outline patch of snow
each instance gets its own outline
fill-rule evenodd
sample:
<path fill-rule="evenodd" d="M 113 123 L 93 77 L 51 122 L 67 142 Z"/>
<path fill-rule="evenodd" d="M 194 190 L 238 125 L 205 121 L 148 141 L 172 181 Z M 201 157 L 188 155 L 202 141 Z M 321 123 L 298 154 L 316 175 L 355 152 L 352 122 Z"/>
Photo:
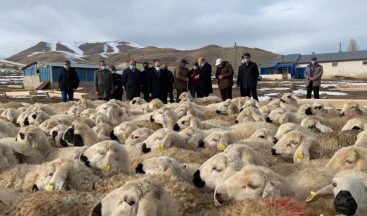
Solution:
<path fill-rule="evenodd" d="M 36 55 L 46 53 L 44 52 L 34 52 L 26 56 L 29 57 Z"/>
<path fill-rule="evenodd" d="M 56 51 L 57 42 L 47 42 L 47 45 L 50 49 L 50 51 Z"/>
<path fill-rule="evenodd" d="M 106 44 L 105 43 L 103 50 L 105 50 L 101 53 L 99 53 L 100 56 L 104 58 L 108 58 L 107 48 L 108 50 L 108 48 Z"/>
<path fill-rule="evenodd" d="M 116 41 L 113 41 L 105 43 L 114 50 L 113 51 L 112 54 L 119 53 L 119 51 L 120 51 L 118 47 L 116 47 L 120 44 Z"/>
<path fill-rule="evenodd" d="M 271 100 L 271 97 L 269 96 L 260 96 L 258 97 L 259 101 L 264 101 Z"/>
<path fill-rule="evenodd" d="M 268 94 L 264 94 L 264 96 L 268 96 L 272 97 L 273 95 L 273 97 L 276 96 L 280 96 L 280 93 L 266 93 Z"/>
<path fill-rule="evenodd" d="M 342 92 L 336 92 L 324 91 L 320 91 L 319 94 L 322 95 L 337 96 L 345 96 L 349 94 Z M 303 89 L 299 89 L 294 91 L 293 90 L 293 94 L 295 94 L 297 96 L 303 96 L 307 94 L 307 91 Z"/>
<path fill-rule="evenodd" d="M 283 87 L 284 88 L 280 87 L 278 88 L 260 88 L 259 91 L 283 91 L 288 90 L 291 88 L 287 88 Z"/>
<path fill-rule="evenodd" d="M 84 54 L 83 50 L 82 50 L 78 47 L 82 44 L 78 42 L 73 42 L 69 43 L 63 42 L 61 43 L 60 41 L 61 44 L 65 46 L 71 50 L 73 50 L 75 54 L 79 55 L 80 57 L 84 56 Z"/>
<path fill-rule="evenodd" d="M 0 62 L 12 64 L 20 66 L 25 66 L 25 64 L 23 64 L 11 61 L 5 60 L 1 59 L 3 60 L 0 60 Z"/>

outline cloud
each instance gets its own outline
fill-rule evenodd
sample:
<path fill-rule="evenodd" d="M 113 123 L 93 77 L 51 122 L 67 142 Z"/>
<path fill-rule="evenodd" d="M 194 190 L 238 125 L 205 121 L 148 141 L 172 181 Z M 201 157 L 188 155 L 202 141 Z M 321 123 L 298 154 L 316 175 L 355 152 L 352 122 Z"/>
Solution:
<path fill-rule="evenodd" d="M 87 1 L 75 0 L 52 1 L 42 0 L 2 0 L 0 10 L 0 55 L 10 55 L 29 47 L 40 41 L 92 41 L 125 40 L 145 46 L 152 45 L 162 47 L 171 47 L 183 49 L 197 48 L 210 44 L 216 44 L 224 46 L 233 46 L 234 42 L 240 45 L 260 48 L 283 54 L 292 53 L 330 52 L 338 50 L 339 41 L 346 48 L 350 38 L 355 38 L 359 45 L 360 49 L 367 49 L 367 30 L 362 23 L 367 19 L 367 15 L 364 10 L 367 6 L 367 1 L 363 0 L 343 1 L 321 0 L 310 0 L 306 1 L 298 0 L 235 0 L 229 1 L 207 0 L 198 1 L 192 0 L 141 0 L 137 1 L 131 0 L 107 0 L 103 1 L 91 0 Z"/>

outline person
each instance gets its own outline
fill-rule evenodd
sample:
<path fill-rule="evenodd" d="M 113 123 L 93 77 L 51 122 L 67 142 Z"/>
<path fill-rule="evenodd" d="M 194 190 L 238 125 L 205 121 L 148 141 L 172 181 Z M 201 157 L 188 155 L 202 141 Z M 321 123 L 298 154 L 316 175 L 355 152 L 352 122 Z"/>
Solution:
<path fill-rule="evenodd" d="M 111 93 L 112 95 L 113 91 L 112 87 L 114 86 L 112 77 L 111 73 L 107 68 L 106 70 L 106 65 L 105 61 L 101 60 L 99 63 L 99 69 L 94 72 L 95 93 L 96 94 L 98 99 L 108 101 L 111 97 Z"/>
<path fill-rule="evenodd" d="M 192 69 L 191 70 L 189 74 L 189 88 L 191 96 L 195 98 L 196 97 L 198 97 L 199 93 L 199 80 L 197 75 L 199 75 L 199 64 L 196 62 L 195 62 Z"/>
<path fill-rule="evenodd" d="M 71 65 L 70 61 L 65 61 L 64 67 L 61 71 L 60 73 L 58 82 L 59 86 L 62 96 L 62 102 L 72 101 L 73 99 L 74 91 L 78 88 L 80 81 L 77 73 L 75 69 L 71 67 Z"/>
<path fill-rule="evenodd" d="M 144 62 L 143 65 L 144 70 L 142 71 L 141 76 L 141 86 L 142 92 L 144 96 L 145 101 L 149 102 L 149 93 L 148 89 L 149 81 L 149 76 L 151 69 L 148 62 Z"/>
<path fill-rule="evenodd" d="M 187 88 L 189 79 L 188 77 L 190 72 L 188 68 L 186 68 L 187 63 L 188 64 L 187 60 L 183 59 L 179 62 L 181 63 L 174 69 L 174 87 L 176 90 L 176 102 L 179 102 L 179 97 L 183 92 L 187 92 Z"/>
<path fill-rule="evenodd" d="M 216 77 L 218 81 L 218 85 L 223 102 L 227 99 L 232 99 L 232 91 L 233 81 L 234 71 L 232 65 L 227 61 L 225 61 L 220 58 L 219 57 L 216 61 L 216 65 L 217 69 L 215 76 Z"/>
<path fill-rule="evenodd" d="M 165 104 L 167 103 L 167 99 L 168 85 L 169 82 L 167 72 L 163 70 L 161 70 L 161 63 L 159 59 L 155 59 L 154 62 L 154 67 L 151 72 L 150 70 L 149 81 L 149 85 L 148 87 L 150 100 L 155 98 L 159 99 Z"/>
<path fill-rule="evenodd" d="M 113 87 L 113 91 L 112 98 L 116 99 L 121 101 L 122 99 L 123 92 L 123 88 L 122 75 L 121 75 L 117 73 L 116 74 L 116 70 L 115 66 L 111 65 L 110 68 L 111 73 L 114 86 Z"/>
<path fill-rule="evenodd" d="M 136 68 L 136 61 L 134 60 L 130 60 L 129 63 L 129 68 L 125 69 L 123 72 L 122 78 L 122 82 L 126 92 L 126 96 L 127 100 L 131 100 L 135 97 L 140 97 L 141 74 L 140 70 Z"/>
<path fill-rule="evenodd" d="M 305 74 L 307 93 L 307 99 L 311 99 L 312 91 L 314 95 L 315 100 L 316 99 L 319 99 L 319 90 L 321 83 L 321 78 L 323 74 L 323 69 L 322 65 L 318 64 L 317 59 L 316 57 L 312 57 L 310 61 L 311 61 L 309 65 L 308 65 L 305 70 Z"/>
<path fill-rule="evenodd" d="M 162 64 L 162 69 L 166 74 L 167 72 L 168 80 L 167 86 L 168 92 L 168 96 L 170 100 L 170 103 L 174 103 L 173 89 L 174 83 L 174 77 L 172 71 L 169 70 L 167 64 Z"/>
<path fill-rule="evenodd" d="M 245 53 L 244 56 L 243 62 L 239 68 L 237 81 L 237 85 L 240 86 L 241 96 L 244 97 L 244 96 L 251 97 L 256 100 L 258 101 L 257 92 L 257 83 L 259 75 L 259 72 L 258 67 L 256 63 L 251 61 L 251 57 L 250 53 Z"/>
<path fill-rule="evenodd" d="M 199 80 L 199 97 L 205 97 L 209 96 L 209 94 L 213 93 L 211 77 L 212 68 L 210 64 L 206 62 L 205 58 L 204 57 L 200 57 L 198 60 L 199 66 L 199 75 L 197 75 L 197 76 Z"/>

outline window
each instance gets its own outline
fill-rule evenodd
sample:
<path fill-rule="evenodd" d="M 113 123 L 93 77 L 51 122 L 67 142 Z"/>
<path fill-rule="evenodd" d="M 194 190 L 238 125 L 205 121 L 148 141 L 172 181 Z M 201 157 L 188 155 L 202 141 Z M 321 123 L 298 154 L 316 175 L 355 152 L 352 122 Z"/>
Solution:
<path fill-rule="evenodd" d="M 363 60 L 363 65 L 367 65 L 367 59 L 365 60 Z"/>
<path fill-rule="evenodd" d="M 334 67 L 338 66 L 338 62 L 332 62 L 332 66 Z"/>

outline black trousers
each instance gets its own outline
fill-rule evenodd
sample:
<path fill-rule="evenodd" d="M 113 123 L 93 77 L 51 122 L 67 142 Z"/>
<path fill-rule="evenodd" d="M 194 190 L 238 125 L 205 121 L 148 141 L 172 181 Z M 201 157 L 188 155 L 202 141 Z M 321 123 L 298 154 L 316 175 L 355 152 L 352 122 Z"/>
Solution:
<path fill-rule="evenodd" d="M 317 86 L 312 86 L 312 82 L 310 82 L 310 83 L 307 87 L 307 99 L 311 99 L 312 91 L 314 95 L 315 100 L 316 99 L 319 99 L 320 98 L 319 95 L 319 88 L 321 87 Z"/>
<path fill-rule="evenodd" d="M 232 99 L 232 87 L 226 87 L 228 88 L 220 89 L 220 93 L 223 101 L 225 101 L 227 99 Z"/>
<path fill-rule="evenodd" d="M 187 92 L 187 89 L 176 89 L 176 102 L 179 102 L 179 97 L 183 92 Z"/>
<path fill-rule="evenodd" d="M 168 93 L 169 99 L 170 99 L 170 103 L 174 103 L 173 89 L 170 89 Z"/>
<path fill-rule="evenodd" d="M 255 87 L 250 87 L 248 88 L 243 88 L 243 93 L 244 95 L 242 96 L 247 97 L 245 96 L 252 97 L 254 99 L 258 101 L 257 92 L 257 88 Z"/>

